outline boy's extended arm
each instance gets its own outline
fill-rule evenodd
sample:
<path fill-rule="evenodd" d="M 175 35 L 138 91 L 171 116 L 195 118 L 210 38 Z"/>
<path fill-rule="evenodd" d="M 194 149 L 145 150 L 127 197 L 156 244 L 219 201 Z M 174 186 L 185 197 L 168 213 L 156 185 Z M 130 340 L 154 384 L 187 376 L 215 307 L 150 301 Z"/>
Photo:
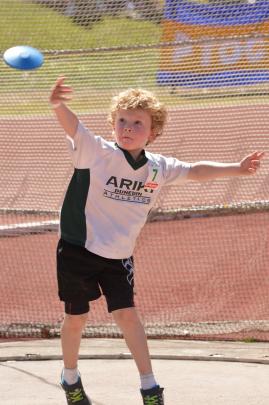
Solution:
<path fill-rule="evenodd" d="M 71 100 L 71 97 L 67 95 L 73 92 L 69 86 L 65 86 L 64 83 L 65 78 L 60 76 L 57 80 L 54 86 L 51 91 L 50 98 L 50 102 L 55 112 L 57 118 L 59 122 L 67 134 L 72 138 L 74 137 L 76 133 L 79 120 L 75 114 L 66 106 L 65 102 Z"/>
<path fill-rule="evenodd" d="M 243 158 L 241 162 L 237 163 L 223 163 L 207 161 L 203 161 L 192 164 L 188 174 L 188 179 L 192 180 L 201 181 L 206 181 L 222 177 L 231 176 L 231 177 L 245 175 L 251 175 L 255 174 L 258 169 L 260 165 L 260 160 L 264 157 L 264 152 L 255 152 Z"/>

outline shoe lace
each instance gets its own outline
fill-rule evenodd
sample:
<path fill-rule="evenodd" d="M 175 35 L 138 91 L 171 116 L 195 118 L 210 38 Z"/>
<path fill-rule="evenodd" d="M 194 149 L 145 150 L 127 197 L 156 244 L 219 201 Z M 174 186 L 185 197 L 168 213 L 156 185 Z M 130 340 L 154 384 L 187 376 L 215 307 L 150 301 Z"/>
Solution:
<path fill-rule="evenodd" d="M 80 401 L 84 399 L 84 396 L 81 388 L 77 388 L 73 391 L 71 391 L 67 393 L 68 397 L 68 400 L 75 404 L 75 403 Z"/>
<path fill-rule="evenodd" d="M 163 402 L 162 398 L 159 397 L 159 395 L 155 395 L 151 396 L 148 395 L 144 397 L 144 405 L 163 405 Z"/>

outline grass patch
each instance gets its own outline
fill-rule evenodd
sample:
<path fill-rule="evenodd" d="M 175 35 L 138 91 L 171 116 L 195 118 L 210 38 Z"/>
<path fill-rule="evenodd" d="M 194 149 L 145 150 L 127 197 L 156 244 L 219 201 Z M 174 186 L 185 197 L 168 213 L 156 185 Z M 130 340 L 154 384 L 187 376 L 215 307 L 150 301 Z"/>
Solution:
<path fill-rule="evenodd" d="M 22 72 L 7 67 L 3 61 L 0 65 L 0 115 L 32 114 L 38 111 L 47 112 L 47 102 L 49 90 L 59 75 L 63 74 L 68 77 L 68 82 L 76 91 L 74 103 L 83 110 L 101 110 L 101 100 L 106 108 L 109 103 L 113 90 L 121 88 L 142 86 L 155 87 L 156 72 L 159 65 L 159 49 L 154 50 L 105 52 L 96 51 L 84 55 L 79 53 L 70 55 L 51 54 L 46 53 L 44 65 L 36 71 Z M 161 34 L 161 27 L 153 22 L 136 20 L 121 17 L 105 18 L 89 29 L 78 26 L 70 18 L 48 8 L 25 0 L 1 0 L 0 17 L 2 23 L 0 27 L 0 49 L 2 53 L 10 47 L 21 44 L 29 45 L 44 51 L 93 49 L 115 47 L 119 46 L 124 47 L 159 43 Z"/>
<path fill-rule="evenodd" d="M 248 337 L 242 340 L 244 341 L 242 342 L 247 343 L 256 343 L 257 341 L 257 339 L 253 337 Z"/>
<path fill-rule="evenodd" d="M 26 1 L 14 0 L 1 0 L 0 15 L 1 24 L 0 27 L 0 48 L 2 51 L 15 45 L 22 44 L 29 45 L 44 50 L 84 49 L 117 46 L 128 46 L 142 44 L 156 44 L 160 41 L 161 27 L 153 22 L 135 20 L 124 18 L 106 18 L 97 23 L 90 29 L 84 28 L 75 24 L 72 19 L 46 7 Z"/>

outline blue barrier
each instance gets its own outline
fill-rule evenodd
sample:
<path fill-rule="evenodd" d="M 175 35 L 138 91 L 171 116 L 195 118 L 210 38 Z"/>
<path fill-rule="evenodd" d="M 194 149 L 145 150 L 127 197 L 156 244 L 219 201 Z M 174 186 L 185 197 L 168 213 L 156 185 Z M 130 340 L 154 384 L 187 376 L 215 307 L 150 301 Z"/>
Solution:
<path fill-rule="evenodd" d="M 158 72 L 157 77 L 157 82 L 159 85 L 176 86 L 180 86 L 196 88 L 201 88 L 224 87 L 228 86 L 249 85 L 261 82 L 269 81 L 269 70 L 257 70 L 253 71 L 245 70 L 241 70 L 239 71 L 234 71 L 218 72 L 210 74 L 200 74 L 189 72 L 166 72 L 162 71 Z"/>
<path fill-rule="evenodd" d="M 251 4 L 230 3 L 230 4 L 221 3 L 217 5 L 195 3 L 190 1 L 180 0 L 166 0 L 165 14 L 164 19 L 188 24 L 207 25 L 240 25 L 261 23 L 269 19 L 269 4 L 268 0 L 256 0 L 255 3 Z"/>

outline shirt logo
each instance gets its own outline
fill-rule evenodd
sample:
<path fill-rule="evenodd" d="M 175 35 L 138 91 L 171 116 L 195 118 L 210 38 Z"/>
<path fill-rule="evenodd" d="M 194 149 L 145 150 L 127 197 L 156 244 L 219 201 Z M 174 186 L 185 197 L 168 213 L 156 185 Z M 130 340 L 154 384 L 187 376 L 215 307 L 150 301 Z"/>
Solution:
<path fill-rule="evenodd" d="M 149 175 L 146 182 L 144 186 L 145 191 L 149 191 L 148 190 L 152 192 L 153 190 L 157 189 L 159 185 L 155 180 L 157 176 L 158 172 L 158 168 L 157 167 L 153 167 L 149 169 Z"/>
<path fill-rule="evenodd" d="M 138 193 L 142 195 L 130 195 L 128 192 L 124 191 L 117 190 L 114 192 L 112 192 L 109 190 L 104 189 L 104 191 L 103 196 L 109 198 L 113 199 L 118 200 L 129 202 L 140 203 L 145 204 L 149 204 L 150 202 L 150 197 L 145 197 L 140 193 Z"/>
<path fill-rule="evenodd" d="M 144 204 L 150 204 L 151 198 L 144 193 L 152 193 L 154 189 L 145 190 L 144 188 L 145 186 L 143 182 L 124 178 L 118 178 L 115 176 L 111 176 L 106 183 L 106 186 L 110 186 L 112 189 L 104 189 L 103 197 L 104 197 L 122 201 Z"/>
<path fill-rule="evenodd" d="M 145 184 L 144 187 L 144 188 L 155 189 L 158 187 L 158 183 L 154 182 L 149 182 Z"/>

